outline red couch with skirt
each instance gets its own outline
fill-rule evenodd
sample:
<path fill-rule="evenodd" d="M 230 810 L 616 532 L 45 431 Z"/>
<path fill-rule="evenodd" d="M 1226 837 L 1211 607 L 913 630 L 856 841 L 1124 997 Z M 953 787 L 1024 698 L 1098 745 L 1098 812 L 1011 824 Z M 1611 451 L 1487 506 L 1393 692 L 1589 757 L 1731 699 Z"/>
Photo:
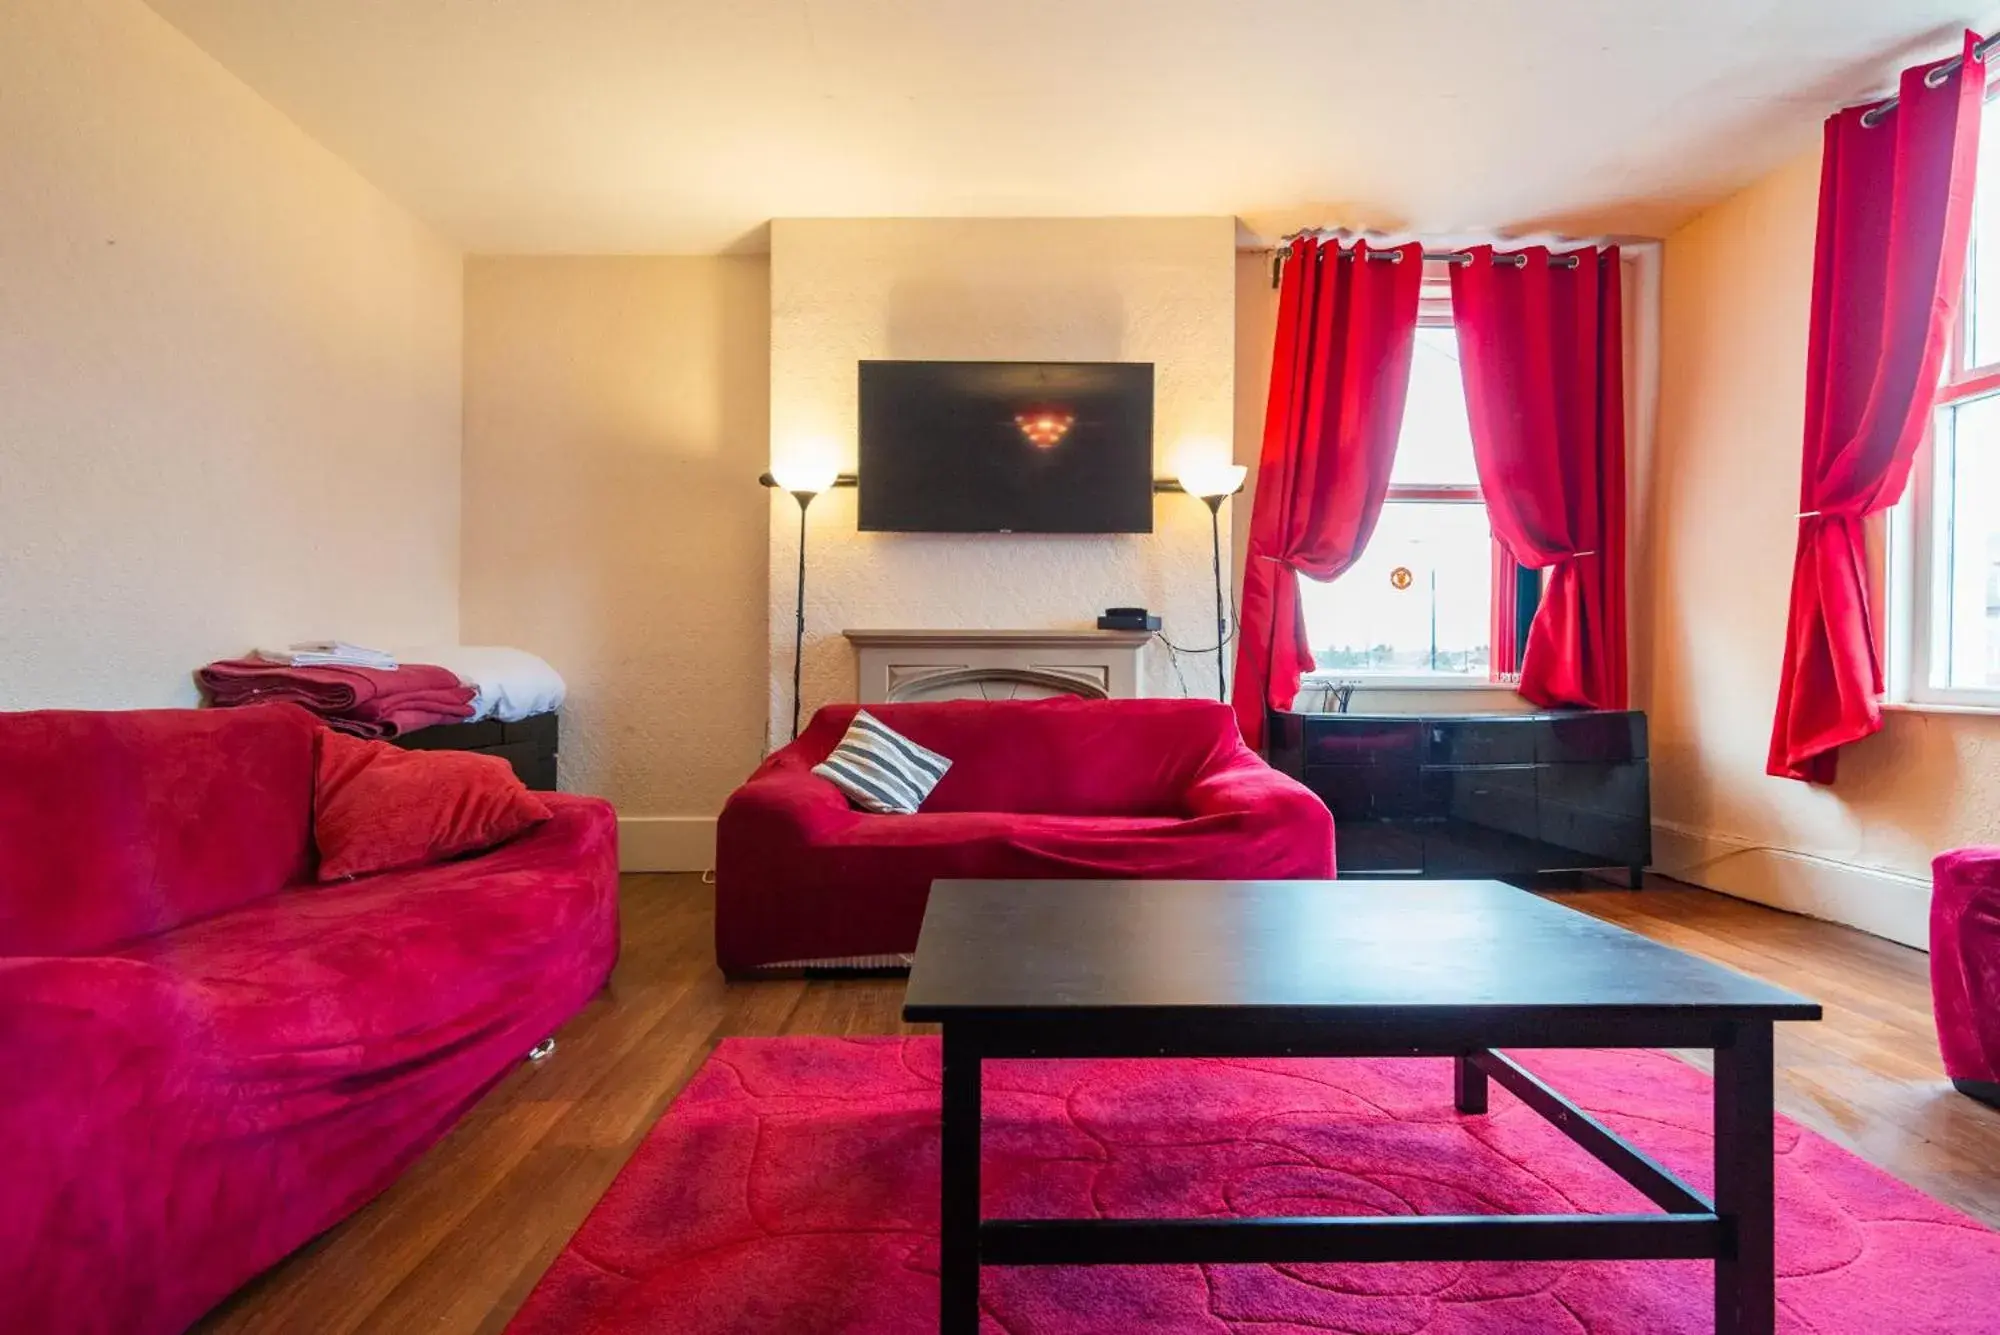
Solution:
<path fill-rule="evenodd" d="M 1941 1052 L 1948 1076 L 1963 1093 L 2000 1107 L 2000 847 L 1974 847 L 1947 852 L 1935 859 L 1930 929 L 1933 1002 Z"/>
<path fill-rule="evenodd" d="M 1205 700 L 1037 701 L 957 701 L 866 706 L 869 715 L 953 762 L 940 783 L 914 815 L 877 815 L 856 810 L 833 785 L 810 771 L 835 748 L 861 705 L 821 708 L 798 739 L 769 757 L 725 805 L 719 821 L 716 882 L 717 961 L 728 974 L 799 961 L 900 954 L 914 949 L 930 885 L 936 879 L 1328 878 L 1334 874 L 1334 826 L 1326 806 L 1306 788 L 1274 770 L 1244 745 L 1229 707 Z"/>
<path fill-rule="evenodd" d="M 133 1334 L 181 1331 L 234 1289 L 382 1191 L 484 1091 L 601 988 L 617 952 L 615 820 L 598 800 L 547 796 L 550 817 L 485 855 L 331 884 L 313 882 L 316 720 L 292 705 L 232 710 L 0 714 L 0 1216 L 0 1330 Z"/>

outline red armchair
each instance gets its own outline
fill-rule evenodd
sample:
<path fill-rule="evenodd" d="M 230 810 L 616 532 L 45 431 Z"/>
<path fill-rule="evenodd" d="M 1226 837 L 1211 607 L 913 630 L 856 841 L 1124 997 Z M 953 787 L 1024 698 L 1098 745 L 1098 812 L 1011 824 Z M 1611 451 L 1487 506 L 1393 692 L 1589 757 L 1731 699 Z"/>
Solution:
<path fill-rule="evenodd" d="M 2000 847 L 1958 849 L 1935 858 L 1930 930 L 1933 1003 L 1943 1063 L 1958 1090 L 2000 1107 Z"/>
<path fill-rule="evenodd" d="M 1303 786 L 1273 770 L 1242 743 L 1232 710 L 1219 703 L 1181 700 L 953 702 L 866 706 L 882 722 L 954 763 L 916 815 L 874 815 L 855 810 L 833 785 L 809 772 L 835 747 L 861 705 L 822 707 L 798 740 L 769 757 L 725 805 L 717 828 L 716 957 L 726 974 L 806 960 L 897 954 L 913 950 L 932 880 L 953 878 L 1034 879 L 1318 879 L 1334 875 L 1334 826 L 1326 806 Z"/>
<path fill-rule="evenodd" d="M 602 986 L 617 951 L 615 820 L 603 802 L 549 795 L 552 819 L 482 856 L 325 886 L 311 882 L 315 719 L 291 705 L 226 710 L 0 714 L 0 1218 L 0 1331 L 181 1332 L 228 1293 L 379 1193 L 478 1097 Z"/>

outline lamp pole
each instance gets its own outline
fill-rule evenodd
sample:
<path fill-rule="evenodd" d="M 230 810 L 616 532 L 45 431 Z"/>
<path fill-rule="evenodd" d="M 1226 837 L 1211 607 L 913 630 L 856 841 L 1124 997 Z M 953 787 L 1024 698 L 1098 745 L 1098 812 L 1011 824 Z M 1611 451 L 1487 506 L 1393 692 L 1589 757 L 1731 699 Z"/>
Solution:
<path fill-rule="evenodd" d="M 1224 607 L 1219 539 L 1219 510 L 1226 496 L 1210 495 L 1201 498 L 1211 511 L 1212 543 L 1212 558 L 1215 592 L 1218 686 L 1218 698 L 1224 703 L 1228 702 L 1225 662 L 1225 645 L 1227 634 L 1227 625 Z"/>
<path fill-rule="evenodd" d="M 806 572 L 807 511 L 816 494 L 840 484 L 842 478 L 835 466 L 827 460 L 825 451 L 803 452 L 796 457 L 775 465 L 758 479 L 763 485 L 784 490 L 794 498 L 800 509 L 793 668 L 793 699 L 792 740 L 799 736 L 802 708 L 802 669 L 805 610 L 804 592 Z M 846 479 L 851 485 L 855 480 L 850 476 Z"/>
<path fill-rule="evenodd" d="M 1225 705 L 1230 701 L 1226 673 L 1226 646 L 1229 635 L 1220 552 L 1220 509 L 1223 503 L 1242 489 L 1248 470 L 1244 465 L 1210 464 L 1195 461 L 1182 469 L 1178 482 L 1183 491 L 1200 499 L 1211 512 L 1212 564 L 1215 594 L 1217 681 L 1218 697 Z"/>
<path fill-rule="evenodd" d="M 800 515 L 795 623 L 795 642 L 792 685 L 793 709 L 791 735 L 794 740 L 799 736 L 801 716 L 802 658 L 805 623 L 804 591 L 806 572 L 807 511 L 817 492 L 810 490 L 794 490 L 790 492 L 798 502 Z"/>

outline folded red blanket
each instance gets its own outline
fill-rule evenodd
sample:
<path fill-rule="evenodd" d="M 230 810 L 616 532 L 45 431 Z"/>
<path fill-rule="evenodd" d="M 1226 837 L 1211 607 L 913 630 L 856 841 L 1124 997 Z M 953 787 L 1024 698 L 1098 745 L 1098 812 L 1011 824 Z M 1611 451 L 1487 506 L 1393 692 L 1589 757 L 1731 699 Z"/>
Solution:
<path fill-rule="evenodd" d="M 446 700 L 430 697 L 395 697 L 360 714 L 342 714 L 322 715 L 328 727 L 354 736 L 371 739 L 388 739 L 437 724 L 462 722 L 471 716 L 470 704 L 456 697 Z"/>
<path fill-rule="evenodd" d="M 354 735 L 377 738 L 390 737 L 432 724 L 461 721 L 471 716 L 474 691 L 447 668 L 413 663 L 389 670 L 346 666 L 300 667 L 254 659 L 216 661 L 196 672 L 197 681 L 213 706 L 227 707 L 266 702 L 294 702 L 325 718 L 329 725 Z"/>

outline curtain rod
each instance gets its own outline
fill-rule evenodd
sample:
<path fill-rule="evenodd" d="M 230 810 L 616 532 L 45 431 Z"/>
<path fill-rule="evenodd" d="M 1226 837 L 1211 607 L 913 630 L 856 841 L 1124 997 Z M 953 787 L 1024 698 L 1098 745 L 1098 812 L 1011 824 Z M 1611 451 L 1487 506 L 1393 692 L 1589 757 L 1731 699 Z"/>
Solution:
<path fill-rule="evenodd" d="M 1291 243 L 1301 237 L 1315 235 L 1320 229 L 1307 228 L 1282 236 L 1273 250 L 1272 287 L 1277 288 L 1283 265 L 1290 252 Z M 1456 266 L 1471 263 L 1475 257 L 1470 251 L 1454 250 L 1450 251 L 1425 251 L 1422 258 L 1427 262 L 1438 262 Z M 1496 253 L 1492 257 L 1494 264 L 1522 268 L 1528 263 L 1528 257 L 1524 252 Z M 1580 265 L 1580 256 L 1574 253 L 1551 254 L 1547 263 L 1553 268 L 1574 269 Z M 1405 253 L 1398 248 L 1366 251 L 1369 260 L 1400 263 Z M 1336 250 L 1342 259 L 1350 259 L 1358 252 L 1351 250 Z"/>
<path fill-rule="evenodd" d="M 1874 128 L 1899 104 L 1899 95 L 1892 95 L 1875 104 L 1862 114 L 1860 121 L 1862 128 Z M 1958 69 L 1964 59 L 1960 56 L 1954 56 L 1931 69 L 1924 76 L 1925 87 L 1933 89 L 1938 87 Z M 1974 60 L 1984 62 L 1987 55 L 1996 45 L 2000 45 L 2000 33 L 1974 44 L 1971 54 Z"/>

